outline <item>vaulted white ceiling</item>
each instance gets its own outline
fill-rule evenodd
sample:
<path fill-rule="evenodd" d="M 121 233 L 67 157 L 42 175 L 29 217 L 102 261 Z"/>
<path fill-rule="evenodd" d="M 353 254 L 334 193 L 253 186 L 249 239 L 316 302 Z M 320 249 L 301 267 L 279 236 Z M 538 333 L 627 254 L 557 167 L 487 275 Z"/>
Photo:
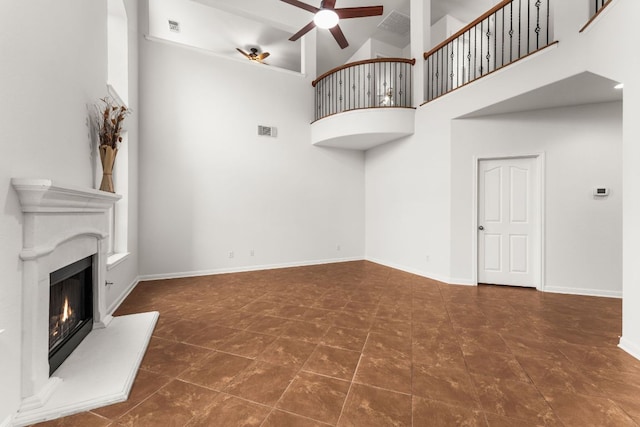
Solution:
<path fill-rule="evenodd" d="M 216 54 L 244 59 L 235 49 L 240 48 L 248 51 L 252 46 L 271 53 L 266 62 L 273 66 L 299 71 L 301 43 L 288 41 L 289 37 L 312 20 L 312 14 L 278 0 L 151 0 L 150 5 L 150 35 L 210 51 Z M 317 38 L 318 74 L 346 62 L 363 43 L 371 37 L 399 48 L 405 48 L 409 43 L 409 35 L 402 36 L 376 27 L 393 9 L 408 16 L 410 12 L 410 0 L 337 0 L 336 7 L 348 7 L 384 5 L 384 16 L 342 20 L 340 25 L 350 45 L 344 50 L 340 48 L 327 30 L 318 30 Z M 463 22 L 469 22 L 496 4 L 500 0 L 432 0 L 432 23 L 448 14 Z M 180 33 L 171 32 L 168 26 L 169 19 L 180 23 Z M 321 0 L 302 0 L 317 7 Z"/>

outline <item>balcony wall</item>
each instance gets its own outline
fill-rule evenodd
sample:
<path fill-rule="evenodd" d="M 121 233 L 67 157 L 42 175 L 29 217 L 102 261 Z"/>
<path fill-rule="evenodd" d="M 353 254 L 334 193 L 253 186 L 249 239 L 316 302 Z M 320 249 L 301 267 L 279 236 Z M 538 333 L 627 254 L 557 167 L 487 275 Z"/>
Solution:
<path fill-rule="evenodd" d="M 401 138 L 413 134 L 415 125 L 415 108 L 390 108 L 375 108 L 354 110 L 336 114 L 314 122 L 311 127 L 311 140 L 314 145 L 359 150 L 366 150 Z"/>
<path fill-rule="evenodd" d="M 315 120 L 311 127 L 312 141 L 314 145 L 360 150 L 366 150 L 411 134 L 414 130 L 413 87 L 412 67 L 415 61 L 401 58 L 385 58 L 354 62 L 329 71 L 321 76 L 313 82 L 315 97 Z"/>

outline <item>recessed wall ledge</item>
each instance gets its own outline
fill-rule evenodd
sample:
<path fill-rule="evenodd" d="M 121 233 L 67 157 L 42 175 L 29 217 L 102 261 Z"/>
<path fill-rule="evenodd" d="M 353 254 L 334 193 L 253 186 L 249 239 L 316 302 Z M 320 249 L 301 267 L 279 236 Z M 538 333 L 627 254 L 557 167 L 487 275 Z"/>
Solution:
<path fill-rule="evenodd" d="M 80 212 L 84 213 L 99 212 L 105 212 L 123 197 L 120 195 L 93 189 L 58 184 L 49 179 L 12 178 L 12 184 L 18 194 L 23 212 L 34 212 L 67 213 Z"/>

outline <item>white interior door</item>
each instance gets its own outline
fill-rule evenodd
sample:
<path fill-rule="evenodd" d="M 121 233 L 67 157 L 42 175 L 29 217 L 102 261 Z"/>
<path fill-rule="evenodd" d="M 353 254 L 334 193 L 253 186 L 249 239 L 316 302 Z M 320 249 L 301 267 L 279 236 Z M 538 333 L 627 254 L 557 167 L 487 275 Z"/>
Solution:
<path fill-rule="evenodd" d="M 537 163 L 535 158 L 511 158 L 507 159 L 483 160 L 479 161 L 478 191 L 478 283 L 535 287 L 537 258 L 536 253 L 538 226 L 536 208 L 538 204 L 537 177 Z"/>

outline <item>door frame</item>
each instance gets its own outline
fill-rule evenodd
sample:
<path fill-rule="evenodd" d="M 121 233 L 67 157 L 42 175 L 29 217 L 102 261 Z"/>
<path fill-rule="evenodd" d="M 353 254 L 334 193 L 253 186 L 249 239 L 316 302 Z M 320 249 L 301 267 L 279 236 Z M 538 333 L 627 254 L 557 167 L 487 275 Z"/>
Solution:
<path fill-rule="evenodd" d="M 539 199 L 535 210 L 535 214 L 537 219 L 537 225 L 534 239 L 534 255 L 537 259 L 533 259 L 534 279 L 534 284 L 536 289 L 540 291 L 544 291 L 545 285 L 545 199 L 546 192 L 545 185 L 545 152 L 538 153 L 484 156 L 473 156 L 473 163 L 472 186 L 473 191 L 472 198 L 472 227 L 471 231 L 472 241 L 472 283 L 478 286 L 478 208 L 479 204 L 478 200 L 479 194 L 479 165 L 481 161 L 490 160 L 533 159 L 536 161 L 537 171 L 537 190 L 534 194 Z"/>

